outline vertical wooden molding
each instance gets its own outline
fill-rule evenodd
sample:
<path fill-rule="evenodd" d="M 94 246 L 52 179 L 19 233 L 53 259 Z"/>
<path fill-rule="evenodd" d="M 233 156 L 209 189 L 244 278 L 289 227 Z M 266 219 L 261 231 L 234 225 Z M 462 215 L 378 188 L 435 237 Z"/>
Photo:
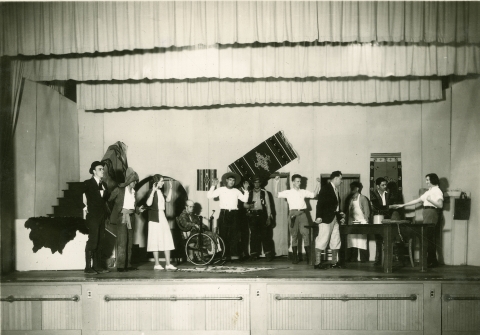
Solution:
<path fill-rule="evenodd" d="M 97 333 L 97 317 L 99 313 L 99 300 L 104 297 L 99 295 L 96 291 L 98 290 L 98 285 L 94 284 L 86 284 L 82 286 L 81 302 L 82 304 L 82 311 L 81 315 L 82 319 L 82 335 L 88 335 Z M 89 299 L 89 292 L 91 292 L 91 296 Z"/>
<path fill-rule="evenodd" d="M 262 335 L 267 333 L 268 319 L 269 312 L 268 308 L 269 304 L 268 302 L 267 285 L 266 283 L 251 283 L 250 286 L 250 329 L 252 335 Z"/>
<path fill-rule="evenodd" d="M 424 286 L 423 301 L 424 316 L 424 320 L 423 325 L 424 335 L 434 335 L 441 334 L 442 330 L 442 300 L 442 286 L 440 282 L 427 282 L 422 286 Z M 434 297 L 431 297 L 431 293 L 433 290 Z"/>
<path fill-rule="evenodd" d="M 195 315 L 194 316 L 194 324 L 195 330 L 204 331 L 206 330 L 206 313 L 209 313 L 206 309 L 206 301 L 197 301 L 195 302 L 194 303 L 194 311 Z"/>
<path fill-rule="evenodd" d="M 34 301 L 30 304 L 32 304 L 32 311 L 31 315 L 32 319 L 32 329 L 35 330 L 42 330 L 42 301 Z"/>

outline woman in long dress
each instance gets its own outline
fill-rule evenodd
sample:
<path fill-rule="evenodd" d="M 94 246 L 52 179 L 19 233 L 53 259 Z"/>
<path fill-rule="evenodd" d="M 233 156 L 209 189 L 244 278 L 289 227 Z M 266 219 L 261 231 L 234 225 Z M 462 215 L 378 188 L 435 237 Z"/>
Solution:
<path fill-rule="evenodd" d="M 149 207 L 149 213 L 147 251 L 153 252 L 155 263 L 154 270 L 161 270 L 165 269 L 159 264 L 159 252 L 164 251 L 166 263 L 165 270 L 177 270 L 177 268 L 170 263 L 170 250 L 174 250 L 174 244 L 169 224 L 165 215 L 165 201 L 170 203 L 172 192 L 172 181 L 168 182 L 170 186 L 165 200 L 162 190 L 164 184 L 164 180 L 162 176 L 158 174 L 153 176 L 154 184 L 146 203 Z"/>
<path fill-rule="evenodd" d="M 350 185 L 352 195 L 350 199 L 348 210 L 348 224 L 367 224 L 370 216 L 370 207 L 368 198 L 361 194 L 363 186 L 360 182 L 352 182 Z M 350 260 L 357 260 L 357 248 L 360 253 L 360 260 L 365 263 L 369 258 L 367 247 L 367 235 L 363 234 L 349 234 L 347 237 L 347 248 L 350 248 Z"/>

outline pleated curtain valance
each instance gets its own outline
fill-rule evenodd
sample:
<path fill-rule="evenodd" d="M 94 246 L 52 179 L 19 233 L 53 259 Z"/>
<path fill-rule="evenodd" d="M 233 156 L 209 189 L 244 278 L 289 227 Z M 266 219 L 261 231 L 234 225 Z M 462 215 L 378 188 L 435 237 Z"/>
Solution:
<path fill-rule="evenodd" d="M 224 44 L 248 44 L 256 42 L 269 43 L 316 41 L 339 42 L 399 42 L 480 43 L 480 2 L 311 2 L 281 1 L 195 2 L 95 2 L 21 2 L 0 4 L 0 56 L 109 52 L 122 50 L 151 49 L 161 47 Z"/>
<path fill-rule="evenodd" d="M 353 77 L 358 76 L 377 77 L 436 76 L 480 74 L 480 45 L 463 44 L 458 46 L 451 45 L 391 43 L 371 44 L 354 43 L 348 44 L 312 42 L 314 43 L 296 43 L 245 45 L 219 45 L 208 47 L 191 47 L 159 49 L 144 51 L 122 52 L 98 55 L 78 55 L 50 57 L 42 59 L 38 57 L 22 61 L 25 65 L 24 76 L 30 80 L 39 81 L 68 80 L 86 81 L 97 80 L 101 81 L 118 80 L 212 78 L 260 78 Z"/>
<path fill-rule="evenodd" d="M 361 104 L 409 101 L 433 101 L 442 99 L 441 79 L 361 79 L 357 78 L 337 79 L 303 79 L 281 80 L 273 79 L 244 79 L 235 81 L 231 80 L 206 79 L 145 82 L 97 83 L 81 83 L 77 85 L 77 104 L 79 109 L 94 110 L 127 108 L 172 107 L 190 107 L 220 105 L 258 104 L 341 103 L 354 103 Z"/>

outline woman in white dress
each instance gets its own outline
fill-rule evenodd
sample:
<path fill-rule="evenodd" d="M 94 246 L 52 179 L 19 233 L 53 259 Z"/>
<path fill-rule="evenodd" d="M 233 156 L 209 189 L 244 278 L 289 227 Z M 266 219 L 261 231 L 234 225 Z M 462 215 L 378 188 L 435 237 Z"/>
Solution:
<path fill-rule="evenodd" d="M 170 203 L 172 192 L 172 181 L 168 182 L 170 186 L 165 200 L 162 190 L 164 184 L 164 180 L 162 176 L 156 173 L 153 177 L 154 184 L 146 203 L 149 207 L 148 238 L 147 243 L 147 251 L 153 252 L 155 263 L 154 270 L 163 270 L 164 268 L 159 263 L 159 252 L 164 251 L 166 263 L 165 270 L 177 270 L 177 268 L 170 263 L 170 250 L 174 250 L 174 243 L 168 222 L 165 215 L 165 201 Z"/>
<path fill-rule="evenodd" d="M 361 194 L 363 186 L 360 182 L 353 182 L 350 184 L 351 192 L 351 196 L 348 208 L 348 224 L 368 224 L 370 213 L 370 206 L 368 198 Z M 364 262 L 368 261 L 369 257 L 367 249 L 367 235 L 363 234 L 349 234 L 347 237 L 347 248 L 353 248 L 349 250 L 351 261 L 357 261 L 357 248 L 360 253 L 360 260 Z"/>

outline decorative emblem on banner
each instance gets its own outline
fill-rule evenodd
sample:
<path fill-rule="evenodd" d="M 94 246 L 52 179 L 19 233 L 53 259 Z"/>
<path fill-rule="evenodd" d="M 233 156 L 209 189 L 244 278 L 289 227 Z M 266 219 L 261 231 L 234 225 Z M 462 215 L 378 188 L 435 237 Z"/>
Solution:
<path fill-rule="evenodd" d="M 255 166 L 256 168 L 260 167 L 267 171 L 269 171 L 269 167 L 268 164 L 270 160 L 270 156 L 268 155 L 264 155 L 263 157 L 260 153 L 256 152 L 257 163 L 256 161 Z"/>

